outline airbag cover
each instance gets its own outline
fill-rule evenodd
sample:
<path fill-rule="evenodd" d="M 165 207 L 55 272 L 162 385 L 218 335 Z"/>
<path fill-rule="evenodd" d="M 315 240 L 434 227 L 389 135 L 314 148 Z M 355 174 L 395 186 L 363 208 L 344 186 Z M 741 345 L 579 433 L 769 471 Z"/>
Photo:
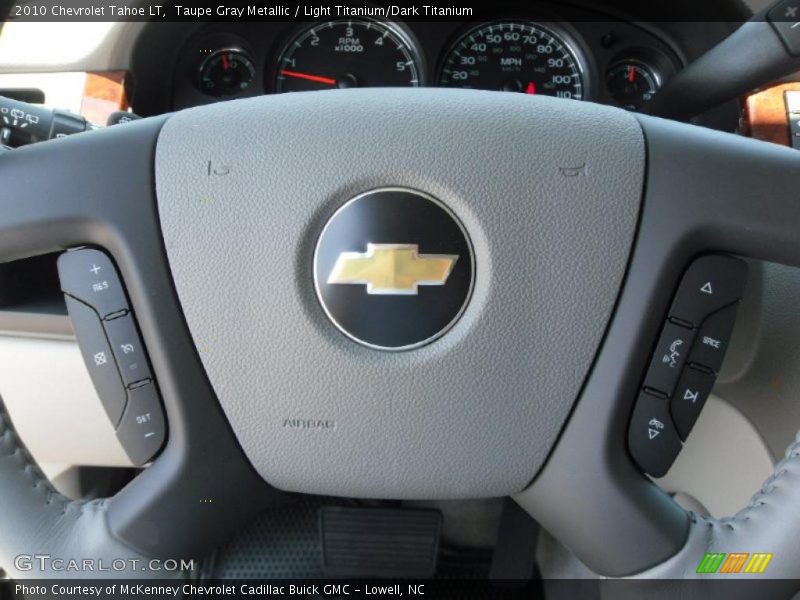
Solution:
<path fill-rule="evenodd" d="M 379 498 L 447 498 L 509 495 L 524 489 L 542 466 L 587 376 L 613 310 L 633 240 L 644 177 L 644 143 L 638 123 L 623 111 L 588 103 L 505 93 L 431 89 L 399 90 L 364 89 L 289 94 L 220 103 L 176 113 L 164 125 L 157 145 L 156 170 L 158 205 L 168 259 L 188 327 L 220 404 L 253 467 L 273 486 L 297 492 Z M 326 316 L 313 289 L 313 252 L 325 223 L 340 206 L 361 193 L 381 187 L 412 188 L 437 199 L 457 216 L 474 245 L 473 294 L 458 322 L 444 336 L 423 347 L 401 352 L 386 352 L 362 346 L 343 335 Z"/>

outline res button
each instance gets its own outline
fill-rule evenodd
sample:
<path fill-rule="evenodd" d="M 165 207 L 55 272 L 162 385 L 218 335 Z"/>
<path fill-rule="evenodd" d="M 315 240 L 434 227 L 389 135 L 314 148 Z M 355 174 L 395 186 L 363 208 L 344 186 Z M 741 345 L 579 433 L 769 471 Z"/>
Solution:
<path fill-rule="evenodd" d="M 81 249 L 63 253 L 57 261 L 58 269 L 62 290 L 67 294 L 74 297 L 95 309 L 101 318 L 126 310 L 128 306 L 121 282 L 114 266 L 108 256 L 99 250 L 91 249 Z"/>

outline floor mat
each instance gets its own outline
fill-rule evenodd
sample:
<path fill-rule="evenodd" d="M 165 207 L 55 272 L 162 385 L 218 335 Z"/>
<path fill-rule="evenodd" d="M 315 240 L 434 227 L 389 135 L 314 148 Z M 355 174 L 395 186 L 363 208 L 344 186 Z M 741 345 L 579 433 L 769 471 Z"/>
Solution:
<path fill-rule="evenodd" d="M 285 503 L 266 510 L 232 540 L 220 548 L 201 565 L 202 578 L 247 579 L 309 579 L 322 577 L 321 544 L 319 531 L 318 512 L 322 506 L 340 506 L 348 504 L 341 500 L 309 496 L 287 498 Z"/>
<path fill-rule="evenodd" d="M 284 502 L 266 510 L 232 540 L 218 549 L 213 555 L 202 561 L 195 578 L 204 579 L 314 579 L 323 578 L 319 510 L 326 506 L 380 506 L 380 503 L 360 502 L 346 499 L 311 496 L 296 496 L 287 494 Z M 491 559 L 491 551 L 478 549 L 460 549 L 441 545 L 436 578 L 484 578 L 488 576 Z"/>

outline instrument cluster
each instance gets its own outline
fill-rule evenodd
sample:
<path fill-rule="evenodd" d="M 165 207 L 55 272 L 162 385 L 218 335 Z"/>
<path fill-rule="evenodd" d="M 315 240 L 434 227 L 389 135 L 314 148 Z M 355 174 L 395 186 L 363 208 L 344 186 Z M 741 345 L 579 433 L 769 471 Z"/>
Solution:
<path fill-rule="evenodd" d="M 638 111 L 683 64 L 680 55 L 655 31 L 638 24 L 610 20 L 560 19 L 554 15 L 518 16 L 493 15 L 485 20 L 467 22 L 416 22 L 384 21 L 365 18 L 335 19 L 304 23 L 211 23 L 203 25 L 184 45 L 178 60 L 173 92 L 173 109 L 228 99 L 264 94 L 360 87 L 409 87 L 432 86 L 480 89 L 600 102 Z"/>

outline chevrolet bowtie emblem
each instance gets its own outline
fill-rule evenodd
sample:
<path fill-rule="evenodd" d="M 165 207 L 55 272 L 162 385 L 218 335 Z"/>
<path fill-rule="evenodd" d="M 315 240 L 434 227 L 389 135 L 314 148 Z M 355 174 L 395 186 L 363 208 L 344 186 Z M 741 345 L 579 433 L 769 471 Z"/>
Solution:
<path fill-rule="evenodd" d="M 445 284 L 459 256 L 455 255 L 431 254 L 419 254 L 417 244 L 373 244 L 369 243 L 365 253 L 351 252 L 341 252 L 327 281 L 330 284 L 343 284 L 366 285 L 368 294 L 377 295 L 417 295 L 419 285 L 441 286 Z"/>

